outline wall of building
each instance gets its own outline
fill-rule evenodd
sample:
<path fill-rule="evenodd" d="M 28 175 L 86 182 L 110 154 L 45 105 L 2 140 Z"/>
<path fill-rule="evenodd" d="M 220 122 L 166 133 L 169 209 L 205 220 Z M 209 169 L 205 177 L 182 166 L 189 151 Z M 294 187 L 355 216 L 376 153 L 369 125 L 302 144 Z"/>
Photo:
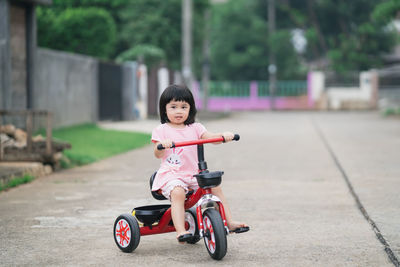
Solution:
<path fill-rule="evenodd" d="M 138 85 L 137 78 L 138 64 L 135 62 L 127 62 L 122 65 L 122 75 L 123 79 L 122 84 L 122 120 L 131 120 L 139 118 L 139 112 L 137 109 L 136 104 L 138 100 Z"/>
<path fill-rule="evenodd" d="M 10 5 L 10 41 L 11 63 L 11 89 L 12 87 L 11 95 L 12 109 L 26 109 L 27 105 L 27 51 L 26 14 L 26 10 L 24 6 L 16 5 Z"/>
<path fill-rule="evenodd" d="M 9 49 L 9 5 L 7 0 L 0 0 L 0 108 L 2 109 L 9 108 L 11 104 L 11 97 L 9 87 L 10 89 L 11 64 Z"/>
<path fill-rule="evenodd" d="M 309 75 L 309 84 L 313 102 L 316 109 L 343 110 L 359 110 L 374 109 L 377 107 L 378 95 L 378 75 L 376 71 L 370 70 L 372 71 L 360 72 L 359 77 L 359 82 L 358 86 L 346 87 L 334 87 L 326 86 L 324 73 L 320 72 L 311 72 Z"/>
<path fill-rule="evenodd" d="M 32 97 L 34 109 L 43 109 L 53 112 L 53 119 L 54 127 L 66 126 L 76 124 L 97 121 L 98 115 L 98 98 L 97 94 L 98 82 L 98 61 L 90 57 L 46 49 L 40 48 L 37 50 L 35 68 L 34 91 Z"/>

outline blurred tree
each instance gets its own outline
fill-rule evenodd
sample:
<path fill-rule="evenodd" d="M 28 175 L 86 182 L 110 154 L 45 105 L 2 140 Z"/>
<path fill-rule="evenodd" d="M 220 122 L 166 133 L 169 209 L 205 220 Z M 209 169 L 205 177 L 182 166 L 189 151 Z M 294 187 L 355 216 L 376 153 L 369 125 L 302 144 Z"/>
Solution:
<path fill-rule="evenodd" d="M 145 63 L 151 67 L 165 60 L 165 52 L 161 48 L 150 45 L 137 45 L 132 48 L 120 54 L 116 59 L 117 62 L 121 62 L 128 61 L 137 60 L 141 61 Z"/>
<path fill-rule="evenodd" d="M 382 54 L 389 52 L 396 41 L 388 24 L 399 12 L 400 0 L 277 0 L 277 31 L 275 36 L 269 36 L 267 28 L 267 0 L 232 0 L 222 4 L 212 5 L 211 46 L 212 79 L 267 79 L 267 70 L 269 49 L 274 49 L 277 56 L 278 74 L 279 78 L 295 78 L 304 73 L 304 65 L 299 62 L 312 62 L 319 60 L 329 63 L 328 68 L 338 71 L 363 70 L 382 65 Z M 37 8 L 38 26 L 38 42 L 40 46 L 82 53 L 112 59 L 120 55 L 119 59 L 128 58 L 139 51 L 135 46 L 142 45 L 160 49 L 164 52 L 166 64 L 173 69 L 181 69 L 181 0 L 112 0 L 53 0 L 53 5 L 49 7 L 41 7 Z M 204 25 L 204 11 L 210 7 L 209 0 L 195 0 L 194 4 L 193 39 L 193 68 L 198 78 L 199 74 L 202 58 L 201 48 Z M 306 51 L 300 54 L 296 53 L 291 42 L 293 29 L 301 29 L 307 41 Z M 90 15 L 83 10 L 91 8 Z"/>
<path fill-rule="evenodd" d="M 125 9 L 121 11 L 122 25 L 121 34 L 121 38 L 123 45 L 127 50 L 140 44 L 148 44 L 165 50 L 166 64 L 173 69 L 181 69 L 181 13 L 182 9 L 181 4 L 182 0 L 171 0 L 167 1 L 159 0 L 131 0 L 129 6 Z M 193 16 L 193 58 L 195 70 L 200 70 L 202 37 L 203 31 L 203 12 L 208 6 L 208 0 L 195 0 L 193 3 L 194 18 Z"/>
<path fill-rule="evenodd" d="M 394 18 L 400 19 L 400 1 L 398 0 L 390 0 L 381 3 L 377 5 L 374 9 L 372 13 L 372 18 L 378 22 L 386 24 L 386 23 L 390 23 Z"/>
<path fill-rule="evenodd" d="M 213 14 L 211 40 L 211 71 L 212 79 L 225 80 L 248 80 L 253 79 L 264 80 L 268 80 L 269 50 L 274 49 L 277 59 L 278 79 L 295 79 L 301 76 L 302 70 L 293 46 L 291 40 L 291 33 L 287 30 L 277 30 L 275 36 L 268 36 L 268 29 L 265 13 L 267 13 L 267 8 L 265 4 L 264 11 L 260 13 L 260 2 L 254 1 L 236 0 L 223 4 L 215 5 L 212 10 Z"/>
<path fill-rule="evenodd" d="M 293 25 L 304 30 L 308 42 L 306 54 L 305 55 L 307 60 L 312 60 L 326 58 L 330 60 L 330 68 L 338 72 L 350 70 L 365 70 L 374 67 L 379 67 L 382 63 L 382 54 L 390 51 L 395 44 L 395 39 L 393 33 L 387 26 L 389 22 L 399 10 L 400 0 L 355 0 L 351 1 L 341 0 L 322 0 L 316 1 L 308 0 L 304 6 L 304 1 L 294 0 L 286 0 L 280 2 L 279 9 L 287 15 L 282 17 L 288 17 L 292 21 Z"/>
<path fill-rule="evenodd" d="M 116 37 L 114 49 L 108 58 L 112 58 L 118 54 L 126 48 L 122 46 L 119 36 L 119 33 L 121 29 L 121 20 L 120 16 L 121 10 L 124 10 L 129 3 L 130 0 L 115 0 L 111 1 L 107 0 L 53 0 L 53 4 L 49 6 L 37 8 L 38 26 L 38 39 L 39 45 L 51 48 L 53 48 L 49 40 L 55 41 L 53 36 L 53 30 L 51 26 L 55 23 L 57 17 L 68 9 L 77 8 L 81 8 L 83 9 L 96 7 L 102 9 L 110 14 L 114 21 L 116 30 Z M 108 26 L 104 25 L 102 26 L 106 27 Z"/>
<path fill-rule="evenodd" d="M 66 51 L 84 54 L 106 59 L 110 57 L 114 51 L 116 39 L 116 27 L 113 19 L 109 13 L 103 9 L 99 8 L 68 8 L 62 11 L 40 8 L 37 10 L 38 22 L 38 40 L 39 46 Z"/>

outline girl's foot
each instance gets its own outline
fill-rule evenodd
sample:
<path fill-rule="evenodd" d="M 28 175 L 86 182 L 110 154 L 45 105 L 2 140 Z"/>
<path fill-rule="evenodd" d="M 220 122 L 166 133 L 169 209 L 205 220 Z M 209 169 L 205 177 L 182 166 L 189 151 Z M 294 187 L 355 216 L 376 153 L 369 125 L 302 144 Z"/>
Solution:
<path fill-rule="evenodd" d="M 245 223 L 231 222 L 232 223 L 228 224 L 228 228 L 230 231 L 231 232 L 239 233 L 246 232 L 249 230 L 249 226 L 246 224 Z"/>
<path fill-rule="evenodd" d="M 180 234 L 177 235 L 177 239 L 179 243 L 183 244 L 187 241 L 191 239 L 193 236 L 192 234 L 186 231 L 187 232 L 184 232 Z"/>

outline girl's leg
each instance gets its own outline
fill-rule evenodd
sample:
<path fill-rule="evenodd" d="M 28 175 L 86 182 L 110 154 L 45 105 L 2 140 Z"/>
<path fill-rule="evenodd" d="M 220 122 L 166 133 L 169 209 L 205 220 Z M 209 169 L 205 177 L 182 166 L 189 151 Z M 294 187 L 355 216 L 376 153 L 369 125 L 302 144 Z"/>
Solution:
<path fill-rule="evenodd" d="M 184 207 L 184 203 L 186 196 L 185 191 L 182 187 L 178 186 L 172 190 L 170 195 L 171 203 L 171 213 L 173 222 L 177 233 L 177 237 L 184 234 L 189 233 L 185 228 L 185 221 L 184 216 L 185 212 Z"/>
<path fill-rule="evenodd" d="M 233 230 L 239 227 L 243 227 L 248 226 L 244 223 L 241 223 L 233 221 L 231 212 L 229 206 L 223 193 L 222 190 L 221 186 L 217 186 L 217 187 L 212 188 L 212 193 L 218 197 L 222 202 L 224 207 L 227 223 L 229 230 Z"/>

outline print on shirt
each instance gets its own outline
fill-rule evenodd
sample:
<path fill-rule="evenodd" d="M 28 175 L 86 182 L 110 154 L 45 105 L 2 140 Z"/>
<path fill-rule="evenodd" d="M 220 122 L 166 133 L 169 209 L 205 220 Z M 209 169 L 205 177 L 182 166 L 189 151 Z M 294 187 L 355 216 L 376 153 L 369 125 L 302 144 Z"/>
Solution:
<path fill-rule="evenodd" d="M 180 149 L 173 148 L 173 149 L 172 153 L 168 156 L 166 160 L 169 166 L 174 167 L 179 167 L 183 164 L 182 163 L 180 155 L 183 151 L 184 150 L 180 148 Z"/>

